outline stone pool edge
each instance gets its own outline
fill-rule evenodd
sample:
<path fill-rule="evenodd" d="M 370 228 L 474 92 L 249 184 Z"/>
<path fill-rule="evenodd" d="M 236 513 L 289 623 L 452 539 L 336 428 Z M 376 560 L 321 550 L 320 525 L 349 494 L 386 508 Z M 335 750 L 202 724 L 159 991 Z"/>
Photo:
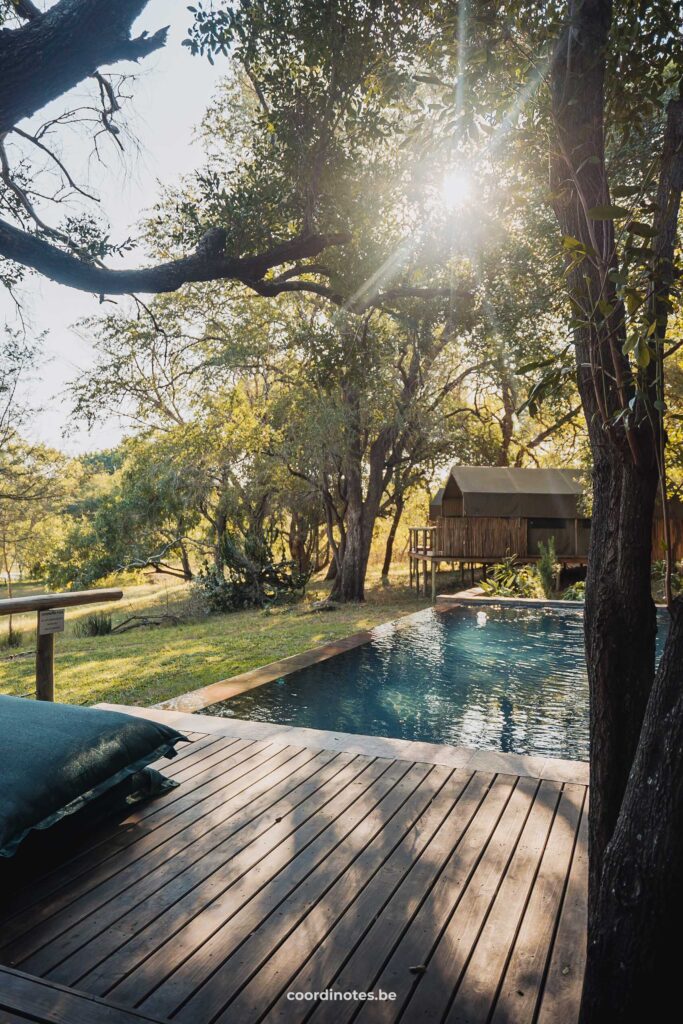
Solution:
<path fill-rule="evenodd" d="M 432 608 L 426 608 L 400 617 L 367 630 L 360 631 L 340 639 L 324 643 L 301 653 L 282 658 L 262 666 L 216 682 L 156 704 L 151 707 L 165 710 L 194 713 L 205 708 L 261 686 L 299 670 L 324 661 L 337 655 L 364 645 L 384 634 L 406 628 L 428 615 Z M 435 610 L 448 610 L 446 605 L 440 609 L 438 601 Z"/>
<path fill-rule="evenodd" d="M 210 734 L 256 741 L 268 740 L 286 745 L 299 745 L 307 748 L 360 754 L 366 756 L 405 760 L 470 770 L 516 775 L 556 782 L 589 785 L 589 766 L 587 762 L 532 755 L 522 755 L 466 747 L 329 731 L 236 719 L 229 719 L 168 709 L 158 705 L 147 708 L 101 703 L 95 707 L 168 723 L 180 731 Z"/>

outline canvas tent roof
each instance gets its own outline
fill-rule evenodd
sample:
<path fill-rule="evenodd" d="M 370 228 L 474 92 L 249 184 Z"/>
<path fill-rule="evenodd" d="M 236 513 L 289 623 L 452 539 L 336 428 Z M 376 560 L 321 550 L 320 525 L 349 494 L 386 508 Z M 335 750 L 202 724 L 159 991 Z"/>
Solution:
<path fill-rule="evenodd" d="M 576 469 L 528 469 L 501 467 L 475 467 L 453 466 L 441 498 L 463 497 L 463 515 L 533 518 L 572 518 L 581 515 L 579 500 L 584 493 L 581 471 Z"/>

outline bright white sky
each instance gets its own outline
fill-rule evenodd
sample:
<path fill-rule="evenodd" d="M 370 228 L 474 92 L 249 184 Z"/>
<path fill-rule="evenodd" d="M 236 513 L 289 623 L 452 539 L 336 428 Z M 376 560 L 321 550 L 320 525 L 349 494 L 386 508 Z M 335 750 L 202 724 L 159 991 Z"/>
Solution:
<path fill-rule="evenodd" d="M 112 70 L 138 73 L 125 114 L 142 150 L 138 155 L 129 148 L 121 159 L 111 145 L 105 145 L 106 167 L 91 159 L 92 148 L 87 139 L 75 145 L 72 136 L 61 152 L 75 180 L 100 197 L 102 210 L 111 222 L 112 238 L 120 241 L 136 233 L 136 225 L 146 209 L 152 206 L 159 192 L 159 183 L 171 183 L 200 164 L 202 156 L 199 144 L 193 141 L 193 130 L 205 112 L 225 67 L 211 67 L 206 58 L 192 57 L 181 44 L 191 20 L 185 0 L 152 0 L 134 27 L 134 34 L 171 24 L 167 46 L 138 64 L 119 64 Z M 82 423 L 64 438 L 63 431 L 68 425 L 70 409 L 64 390 L 68 381 L 93 362 L 93 351 L 88 339 L 78 333 L 75 326 L 80 319 L 103 311 L 96 297 L 48 282 L 34 274 L 21 292 L 24 318 L 33 334 L 48 331 L 44 346 L 45 357 L 28 390 L 32 404 L 42 407 L 32 426 L 33 438 L 74 453 L 115 445 L 123 433 L 118 422 L 103 422 L 88 435 Z M 4 290 L 0 288 L 0 322 L 17 326 L 16 308 Z M 35 124 L 60 111 L 86 92 L 82 88 L 36 115 Z M 140 250 L 126 257 L 126 263 L 143 265 L 146 257 Z M 52 210 L 52 224 L 59 221 L 59 209 Z M 52 3 L 39 0 L 38 6 L 48 8 Z M 124 266 L 119 259 L 111 265 Z"/>

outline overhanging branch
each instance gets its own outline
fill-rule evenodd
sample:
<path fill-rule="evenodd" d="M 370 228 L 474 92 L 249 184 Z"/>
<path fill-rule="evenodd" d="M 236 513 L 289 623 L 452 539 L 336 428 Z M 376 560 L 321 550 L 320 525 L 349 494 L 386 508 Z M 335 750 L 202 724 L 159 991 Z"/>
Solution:
<path fill-rule="evenodd" d="M 278 290 L 294 290 L 292 281 L 282 281 L 279 287 L 272 288 L 263 279 L 269 270 L 293 261 L 316 257 L 326 248 L 349 241 L 349 235 L 344 233 L 299 235 L 259 254 L 242 257 L 231 257 L 224 252 L 225 234 L 221 229 L 213 229 L 206 234 L 194 252 L 185 257 L 149 268 L 114 270 L 83 261 L 40 238 L 0 220 L 0 256 L 36 270 L 53 281 L 80 290 L 98 294 L 160 293 L 175 291 L 184 284 L 222 280 L 238 280 L 262 294 L 277 294 Z"/>

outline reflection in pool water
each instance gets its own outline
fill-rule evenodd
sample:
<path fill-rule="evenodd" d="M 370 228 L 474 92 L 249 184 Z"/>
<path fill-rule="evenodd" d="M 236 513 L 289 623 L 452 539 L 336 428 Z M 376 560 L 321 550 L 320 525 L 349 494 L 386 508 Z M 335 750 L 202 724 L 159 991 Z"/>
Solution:
<path fill-rule="evenodd" d="M 321 729 L 577 759 L 588 757 L 588 694 L 583 652 L 582 612 L 552 608 L 487 607 L 461 606 L 445 612 L 425 611 L 411 626 L 401 629 L 381 627 L 374 641 L 205 709 L 202 713 Z M 657 649 L 662 647 L 665 618 L 661 614 Z"/>

